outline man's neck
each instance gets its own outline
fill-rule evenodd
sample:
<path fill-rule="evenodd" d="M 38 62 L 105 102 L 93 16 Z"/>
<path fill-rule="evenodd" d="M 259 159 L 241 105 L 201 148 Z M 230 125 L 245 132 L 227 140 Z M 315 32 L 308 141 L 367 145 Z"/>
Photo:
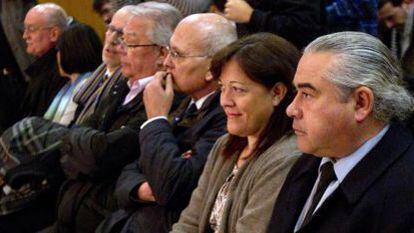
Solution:
<path fill-rule="evenodd" d="M 111 75 L 116 71 L 119 66 L 107 66 L 107 70 L 110 75 Z"/>

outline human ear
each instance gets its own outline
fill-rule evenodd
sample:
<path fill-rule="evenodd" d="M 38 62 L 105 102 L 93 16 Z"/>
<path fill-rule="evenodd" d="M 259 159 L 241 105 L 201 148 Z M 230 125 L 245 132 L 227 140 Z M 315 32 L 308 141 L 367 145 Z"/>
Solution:
<path fill-rule="evenodd" d="M 208 82 L 214 81 L 212 80 L 214 79 L 212 73 L 209 71 L 208 71 L 205 76 L 205 80 Z"/>
<path fill-rule="evenodd" d="M 61 34 L 61 30 L 57 27 L 52 27 L 50 31 L 50 35 L 49 33 L 52 42 L 56 43 L 58 40 Z"/>
<path fill-rule="evenodd" d="M 287 90 L 287 88 L 283 83 L 279 82 L 275 84 L 271 90 L 272 100 L 272 102 L 273 106 L 277 106 L 282 101 L 286 94 Z"/>
<path fill-rule="evenodd" d="M 355 103 L 354 109 L 355 111 L 355 120 L 359 123 L 363 122 L 371 113 L 373 111 L 374 101 L 374 95 L 371 89 L 367 88 L 369 87 L 361 86 L 363 87 L 359 87 L 355 90 L 354 91 L 352 95 L 354 99 Z"/>

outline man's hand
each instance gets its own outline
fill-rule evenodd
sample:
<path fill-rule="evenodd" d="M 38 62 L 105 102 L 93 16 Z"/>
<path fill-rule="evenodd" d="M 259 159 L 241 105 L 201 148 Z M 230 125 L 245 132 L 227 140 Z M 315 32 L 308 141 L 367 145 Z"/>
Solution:
<path fill-rule="evenodd" d="M 227 0 L 227 2 L 225 5 L 224 14 L 225 12 L 225 17 L 230 20 L 234 21 L 237 23 L 247 23 L 251 20 L 250 19 L 253 12 L 253 9 L 248 3 L 243 0 Z"/>
<path fill-rule="evenodd" d="M 156 73 L 154 79 L 147 85 L 145 89 L 143 98 L 148 119 L 155 117 L 162 116 L 167 117 L 172 105 L 173 100 L 174 96 L 173 85 L 171 75 L 165 72 L 161 71 Z M 165 78 L 165 88 L 162 86 Z"/>
<path fill-rule="evenodd" d="M 145 202 L 155 202 L 155 199 L 153 195 L 151 187 L 150 187 L 148 182 L 143 182 L 138 189 L 137 194 L 138 199 Z"/>

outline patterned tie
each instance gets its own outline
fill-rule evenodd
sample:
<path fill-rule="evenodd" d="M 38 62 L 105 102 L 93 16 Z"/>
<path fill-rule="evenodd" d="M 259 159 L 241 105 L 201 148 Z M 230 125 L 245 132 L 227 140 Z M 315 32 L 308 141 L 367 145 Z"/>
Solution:
<path fill-rule="evenodd" d="M 307 213 L 302 224 L 302 226 L 306 225 L 310 220 L 312 216 L 314 211 L 321 199 L 327 188 L 331 182 L 336 180 L 337 179 L 334 171 L 332 162 L 328 162 L 324 164 L 323 164 L 321 168 L 321 174 L 317 187 L 315 194 L 313 197 L 311 205 L 307 212 Z"/>

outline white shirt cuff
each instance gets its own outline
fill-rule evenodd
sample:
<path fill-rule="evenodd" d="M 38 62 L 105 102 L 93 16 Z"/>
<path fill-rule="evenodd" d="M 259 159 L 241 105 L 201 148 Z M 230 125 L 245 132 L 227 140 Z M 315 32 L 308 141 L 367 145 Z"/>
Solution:
<path fill-rule="evenodd" d="M 149 119 L 143 123 L 140 127 L 141 130 L 147 125 L 152 122 L 159 119 L 163 119 L 168 121 L 168 118 L 165 116 L 156 116 L 158 117 L 154 117 Z"/>

